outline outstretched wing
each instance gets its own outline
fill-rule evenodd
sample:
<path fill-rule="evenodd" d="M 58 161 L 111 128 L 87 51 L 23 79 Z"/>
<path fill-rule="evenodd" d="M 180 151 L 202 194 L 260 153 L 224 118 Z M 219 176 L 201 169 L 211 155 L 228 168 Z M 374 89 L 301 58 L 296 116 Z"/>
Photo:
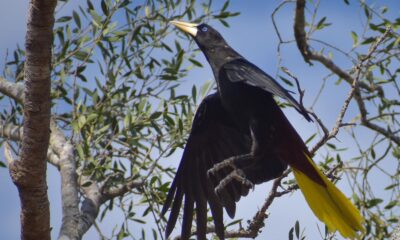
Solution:
<path fill-rule="evenodd" d="M 214 191 L 215 186 L 227 175 L 222 171 L 218 174 L 211 177 L 207 177 L 207 170 L 211 168 L 215 164 L 233 156 L 250 152 L 251 140 L 249 135 L 238 130 L 222 106 L 219 95 L 216 93 L 205 98 L 200 105 L 197 111 L 192 125 L 192 129 L 189 137 L 179 166 L 175 177 L 168 193 L 167 198 L 162 210 L 162 216 L 171 206 L 171 212 L 167 223 L 166 232 L 167 239 L 171 233 L 176 223 L 182 203 L 184 200 L 183 220 L 182 224 L 181 239 L 190 239 L 194 208 L 196 213 L 197 239 L 206 239 L 207 215 L 207 202 L 210 208 L 214 221 L 216 232 L 220 239 L 224 239 L 223 210 L 225 208 L 229 216 L 234 217 L 236 206 L 235 202 L 239 200 L 241 196 L 247 195 L 248 189 L 234 181 L 228 184 L 217 197 Z"/>
<path fill-rule="evenodd" d="M 226 74 L 230 81 L 235 82 L 243 82 L 249 85 L 257 87 L 262 89 L 275 95 L 285 99 L 294 106 L 296 110 L 302 114 L 309 122 L 311 119 L 304 107 L 297 102 L 290 94 L 288 90 L 284 89 L 276 80 L 267 74 L 255 65 L 242 58 L 240 58 L 229 62 L 223 65 L 221 71 L 225 71 Z"/>

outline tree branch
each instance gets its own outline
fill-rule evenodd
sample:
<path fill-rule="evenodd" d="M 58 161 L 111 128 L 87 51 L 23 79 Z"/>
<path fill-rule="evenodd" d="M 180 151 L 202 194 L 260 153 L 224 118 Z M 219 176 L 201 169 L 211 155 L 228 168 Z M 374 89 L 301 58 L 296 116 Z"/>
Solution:
<path fill-rule="evenodd" d="M 99 211 L 100 207 L 106 200 L 101 193 L 100 189 L 96 183 L 92 182 L 89 186 L 83 186 L 81 187 L 84 193 L 85 197 L 84 201 L 82 202 L 80 218 L 79 217 L 78 232 L 79 236 L 83 236 L 94 223 Z M 84 183 L 90 182 L 90 178 L 87 176 L 81 176 L 81 182 Z"/>
<path fill-rule="evenodd" d="M 9 123 L 5 124 L 0 123 L 0 137 L 5 138 L 12 141 L 21 142 L 23 138 L 23 128 L 20 126 Z M 52 148 L 48 148 L 47 154 L 47 158 L 48 162 L 59 169 L 59 157 L 53 152 Z"/>
<path fill-rule="evenodd" d="M 142 186 L 145 182 L 141 180 L 129 180 L 117 186 L 108 187 L 106 183 L 100 187 L 87 176 L 81 175 L 81 187 L 85 195 L 85 199 L 82 204 L 78 230 L 80 236 L 82 236 L 94 223 L 99 211 L 101 205 L 107 201 L 116 197 L 122 196 L 133 189 Z M 89 186 L 83 186 L 90 182 Z"/>
<path fill-rule="evenodd" d="M 6 141 L 5 143 L 4 141 L 4 155 L 6 159 L 8 165 L 10 165 L 14 163 L 15 161 L 12 151 L 10 144 Z"/>
<path fill-rule="evenodd" d="M 0 137 L 6 138 L 13 141 L 22 141 L 23 129 L 21 126 L 19 126 L 9 123 L 5 124 L 0 124 Z"/>
<path fill-rule="evenodd" d="M 371 46 L 366 56 L 361 59 L 355 67 L 349 72 L 354 72 L 354 77 L 336 65 L 333 61 L 319 53 L 311 50 L 307 42 L 307 37 L 305 31 L 305 17 L 304 12 L 305 4 L 305 0 L 297 0 L 295 15 L 294 31 L 297 45 L 305 61 L 311 64 L 310 60 L 314 60 L 323 64 L 327 68 L 351 85 L 351 89 L 343 105 L 338 117 L 335 125 L 330 133 L 322 138 L 312 149 L 313 153 L 328 141 L 336 136 L 342 124 L 343 119 L 352 98 L 354 97 L 358 105 L 361 115 L 361 124 L 381 134 L 390 139 L 399 145 L 400 145 L 400 138 L 390 131 L 383 128 L 367 120 L 367 112 L 361 95 L 360 88 L 362 88 L 372 92 L 377 91 L 381 93 L 382 89 L 376 87 L 372 88 L 365 83 L 360 81 L 363 66 L 370 59 L 377 48 L 390 33 L 392 29 L 388 28 Z"/>
<path fill-rule="evenodd" d="M 51 121 L 51 126 L 52 136 L 51 134 L 50 145 L 53 151 L 59 155 L 60 171 L 62 182 L 61 188 L 62 192 L 62 201 L 63 215 L 61 229 L 60 227 L 59 239 L 80 239 L 92 225 L 97 217 L 100 206 L 104 202 L 104 198 L 95 182 L 86 187 L 82 186 L 83 183 L 89 182 L 90 180 L 88 176 L 81 176 L 80 181 L 82 184 L 78 184 L 78 177 L 76 171 L 76 163 L 72 144 L 66 140 L 64 133 L 57 128 L 55 121 Z M 86 196 L 79 211 L 79 191 L 80 187 Z"/>
<path fill-rule="evenodd" d="M 22 83 L 12 83 L 1 77 L 0 78 L 0 92 L 9 97 L 12 98 L 22 104 L 25 96 L 24 91 L 24 87 Z"/>
<path fill-rule="evenodd" d="M 102 188 L 102 192 L 104 196 L 107 200 L 117 197 L 125 195 L 128 192 L 141 186 L 143 186 L 144 182 L 143 180 L 131 179 L 126 179 L 124 182 L 116 186 L 104 187 L 108 185 L 107 184 Z"/>
<path fill-rule="evenodd" d="M 307 35 L 305 31 L 305 16 L 304 12 L 306 1 L 304 0 L 297 0 L 296 5 L 295 17 L 294 30 L 295 39 L 299 50 L 303 57 L 306 62 L 312 65 L 311 59 L 312 60 L 319 62 L 348 83 L 353 85 L 354 80 L 352 76 L 347 72 L 342 69 L 338 66 L 330 59 L 319 53 L 311 50 L 308 44 L 307 39 Z M 375 91 L 382 92 L 382 89 L 379 87 L 374 89 L 362 82 L 358 84 L 360 87 L 369 91 Z"/>
<path fill-rule="evenodd" d="M 80 239 L 94 223 L 100 208 L 106 201 L 119 196 L 122 196 L 129 191 L 142 185 L 144 181 L 138 180 L 129 180 L 117 186 L 108 187 L 106 183 L 100 184 L 90 179 L 90 176 L 82 175 L 79 176 L 79 182 L 76 170 L 75 157 L 73 151 L 73 147 L 71 143 L 67 141 L 63 132 L 58 129 L 55 122 L 51 121 L 51 133 L 50 146 L 52 150 L 59 155 L 59 163 L 62 182 L 62 195 L 63 217 L 62 225 L 60 230 L 59 239 Z M 81 189 L 84 195 L 84 200 L 79 212 L 79 189 Z"/>
<path fill-rule="evenodd" d="M 400 136 L 393 132 L 378 125 L 373 123 L 370 121 L 368 121 L 367 116 L 368 112 L 366 110 L 365 104 L 362 98 L 361 93 L 359 89 L 358 88 L 355 92 L 354 97 L 359 108 L 361 116 L 361 124 L 366 127 L 375 131 L 381 134 L 397 144 L 398 145 L 400 145 Z"/>
<path fill-rule="evenodd" d="M 78 226 L 80 213 L 79 210 L 79 190 L 77 182 L 76 165 L 72 143 L 66 141 L 64 134 L 57 128 L 55 121 L 51 121 L 51 133 L 50 143 L 51 147 L 59 156 L 59 166 L 61 177 L 62 210 L 62 223 L 59 235 L 59 239 L 80 239 L 81 237 L 78 233 Z"/>

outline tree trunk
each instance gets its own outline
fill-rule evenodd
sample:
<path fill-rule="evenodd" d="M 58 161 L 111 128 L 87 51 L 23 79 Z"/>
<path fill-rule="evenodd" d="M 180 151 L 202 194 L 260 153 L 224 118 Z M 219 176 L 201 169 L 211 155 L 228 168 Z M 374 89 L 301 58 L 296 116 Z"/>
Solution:
<path fill-rule="evenodd" d="M 51 50 L 53 38 L 54 12 L 57 1 L 55 0 L 30 0 L 26 39 L 25 86 L 23 137 L 20 153 L 20 159 L 11 163 L 9 167 L 12 179 L 18 189 L 21 203 L 21 239 L 39 239 L 43 240 L 50 239 L 50 218 L 49 203 L 47 195 L 46 170 L 46 157 L 49 141 L 50 127 L 50 88 L 51 58 Z"/>

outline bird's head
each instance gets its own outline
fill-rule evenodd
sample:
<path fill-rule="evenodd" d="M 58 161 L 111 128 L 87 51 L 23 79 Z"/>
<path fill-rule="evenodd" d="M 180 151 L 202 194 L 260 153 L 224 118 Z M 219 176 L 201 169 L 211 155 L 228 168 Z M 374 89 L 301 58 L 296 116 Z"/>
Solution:
<path fill-rule="evenodd" d="M 171 21 L 172 24 L 179 28 L 179 29 L 193 37 L 199 47 L 204 51 L 215 49 L 228 46 L 221 34 L 214 29 L 210 26 L 206 24 L 199 24 L 189 23 L 178 21 Z"/>

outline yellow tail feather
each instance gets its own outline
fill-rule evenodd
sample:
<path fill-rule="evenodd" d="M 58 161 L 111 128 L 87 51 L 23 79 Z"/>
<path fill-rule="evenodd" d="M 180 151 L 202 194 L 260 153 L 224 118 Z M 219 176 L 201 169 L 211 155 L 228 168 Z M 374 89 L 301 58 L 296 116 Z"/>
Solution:
<path fill-rule="evenodd" d="M 330 181 L 320 171 L 312 160 L 306 153 L 307 158 L 323 180 L 326 186 L 322 186 L 321 184 L 317 183 L 305 175 L 304 173 L 297 169 L 293 168 L 294 175 L 303 194 L 311 209 L 318 218 L 327 225 L 329 231 L 339 231 L 343 237 L 353 239 L 357 237 L 357 231 L 366 232 L 362 224 L 364 220 L 359 211 L 343 193 Z"/>

